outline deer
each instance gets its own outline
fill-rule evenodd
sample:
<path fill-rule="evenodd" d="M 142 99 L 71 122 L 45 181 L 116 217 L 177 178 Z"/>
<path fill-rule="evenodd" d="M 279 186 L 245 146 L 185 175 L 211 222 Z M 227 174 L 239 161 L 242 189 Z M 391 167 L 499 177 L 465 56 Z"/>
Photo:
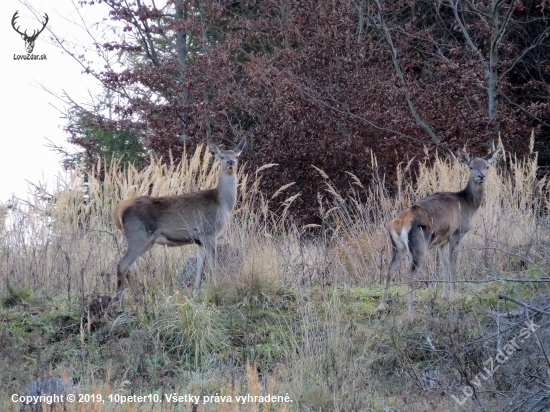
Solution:
<path fill-rule="evenodd" d="M 49 20 L 48 14 L 44 13 L 44 22 L 42 28 L 39 30 L 33 30 L 33 35 L 27 35 L 27 29 L 23 32 L 19 31 L 19 26 L 17 27 L 15 26 L 18 15 L 18 11 L 16 11 L 13 16 L 11 22 L 13 28 L 17 33 L 21 35 L 21 36 L 25 42 L 25 47 L 28 54 L 32 53 L 34 48 L 35 42 L 38 36 L 45 28 Z"/>
<path fill-rule="evenodd" d="M 112 218 L 116 227 L 122 231 L 127 242 L 127 249 L 117 265 L 117 295 L 121 303 L 123 293 L 128 282 L 136 298 L 140 296 L 134 276 L 128 269 L 133 262 L 156 244 L 172 247 L 194 244 L 198 245 L 196 273 L 194 288 L 195 296 L 199 293 L 201 286 L 203 265 L 206 256 L 210 268 L 211 276 L 215 282 L 217 241 L 226 232 L 229 220 L 237 200 L 237 173 L 238 159 L 246 142 L 244 137 L 232 150 L 222 150 L 211 140 L 207 141 L 208 149 L 221 163 L 218 179 L 217 187 L 178 195 L 160 197 L 142 196 L 127 199 L 116 205 L 112 212 Z"/>
<path fill-rule="evenodd" d="M 459 242 L 471 228 L 473 216 L 482 203 L 489 167 L 497 158 L 500 148 L 483 157 L 471 159 L 467 153 L 459 148 L 456 159 L 461 163 L 467 165 L 470 170 L 469 178 L 465 188 L 458 192 L 437 192 L 416 202 L 415 204 L 399 213 L 387 226 L 392 249 L 392 259 L 386 275 L 385 286 L 381 302 L 378 308 L 381 312 L 386 310 L 387 294 L 393 274 L 405 255 L 409 254 L 412 259 L 411 271 L 408 281 L 408 312 L 411 317 L 413 313 L 414 293 L 413 284 L 429 250 L 437 249 L 443 268 L 443 276 L 442 297 L 452 302 L 456 299 L 454 284 Z"/>

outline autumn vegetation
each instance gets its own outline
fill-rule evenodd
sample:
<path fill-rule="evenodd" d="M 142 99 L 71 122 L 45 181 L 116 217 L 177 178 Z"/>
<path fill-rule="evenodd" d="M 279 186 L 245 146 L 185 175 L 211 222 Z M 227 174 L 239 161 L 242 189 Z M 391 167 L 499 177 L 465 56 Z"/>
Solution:
<path fill-rule="evenodd" d="M 15 406 L 8 400 L 33 379 L 51 377 L 71 378 L 76 392 L 108 395 L 186 394 L 209 396 L 288 395 L 293 403 L 199 403 L 197 411 L 262 411 L 401 410 L 405 411 L 464 410 L 451 398 L 464 399 L 463 388 L 484 373 L 484 363 L 502 344 L 520 333 L 526 313 L 514 303 L 498 299 L 499 292 L 544 311 L 548 310 L 548 224 L 542 213 L 548 206 L 545 180 L 537 180 L 536 154 L 524 161 L 509 155 L 489 175 L 486 201 L 475 216 L 473 230 L 464 238 L 459 256 L 458 301 L 451 305 L 441 299 L 440 275 L 436 259 L 431 253 L 416 290 L 417 302 L 414 320 L 406 314 L 406 264 L 398 272 L 395 285 L 390 290 L 390 311 L 381 315 L 377 310 L 382 290 L 381 279 L 389 260 L 389 245 L 383 224 L 403 205 L 432 192 L 463 186 L 468 174 L 460 163 L 440 157 L 420 166 L 415 184 L 410 183 L 410 167 L 398 168 L 397 195 L 390 195 L 383 180 L 369 186 L 353 176 L 355 196 L 343 194 L 320 168 L 316 185 L 331 200 L 320 207 L 321 235 L 312 237 L 304 227 L 294 224 L 288 211 L 293 201 L 283 186 L 277 195 L 285 199 L 284 208 L 274 211 L 261 189 L 261 181 L 274 165 L 266 165 L 250 175 L 241 170 L 240 197 L 226 242 L 243 250 L 241 269 L 231 270 L 231 256 L 220 264 L 221 278 L 215 285 L 208 276 L 198 297 L 186 283 L 186 260 L 197 253 L 194 246 L 179 248 L 155 247 L 136 262 L 134 269 L 145 299 L 140 304 L 128 291 L 124 305 L 97 305 L 98 297 L 106 298 L 116 290 L 115 267 L 124 249 L 123 238 L 110 219 L 111 207 L 121 199 L 148 191 L 155 195 L 175 194 L 214 185 L 218 167 L 209 168 L 209 155 L 200 145 L 188 161 L 164 163 L 154 157 L 141 172 L 132 167 L 115 174 L 116 165 L 100 164 L 104 170 L 87 176 L 85 185 L 79 170 L 61 182 L 53 198 L 38 196 L 11 206 L 1 233 L 0 268 L 2 287 L 0 314 L 0 357 L 9 361 L 0 373 L 2 408 L 8 410 Z M 487 410 L 526 405 L 534 410 L 549 403 L 546 390 L 547 315 L 531 312 L 529 316 L 543 328 L 520 348 L 465 404 L 468 410 Z M 141 402 L 124 405 L 125 410 L 191 410 L 191 403 Z M 68 410 L 121 411 L 121 404 L 91 402 L 65 405 Z M 376 157 L 368 160 L 376 170 Z"/>
<path fill-rule="evenodd" d="M 33 195 L 0 206 L 0 379 L 0 412 L 19 408 L 9 400 L 36 379 L 61 378 L 69 392 L 109 396 L 157 395 L 164 400 L 121 404 L 90 402 L 38 407 L 34 410 L 103 411 L 480 411 L 495 410 L 540 411 L 550 409 L 549 271 L 550 249 L 548 184 L 549 56 L 548 1 L 397 0 L 255 1 L 175 0 L 165 2 L 79 1 L 80 14 L 92 7 L 105 7 L 107 20 L 86 28 L 95 40 L 94 48 L 79 49 L 53 32 L 51 38 L 103 84 L 104 93 L 85 103 L 64 95 L 67 134 L 78 153 L 59 147 L 67 172 L 51 193 L 37 183 Z M 144 298 L 140 303 L 128 290 L 123 307 L 108 299 L 116 289 L 116 265 L 125 249 L 124 238 L 111 221 L 111 210 L 120 200 L 139 195 L 165 196 L 215 187 L 219 164 L 211 164 L 206 139 L 231 147 L 244 136 L 247 140 L 239 173 L 239 197 L 225 242 L 240 253 L 221 259 L 217 284 L 207 274 L 197 297 L 188 281 L 196 246 L 177 248 L 155 246 L 132 265 Z M 430 253 L 416 285 L 414 317 L 406 314 L 408 264 L 402 264 L 389 291 L 388 311 L 377 312 L 391 252 L 385 224 L 401 210 L 435 191 L 455 191 L 463 187 L 469 174 L 452 153 L 464 146 L 472 156 L 482 155 L 500 145 L 504 154 L 487 178 L 486 197 L 460 247 L 457 278 L 458 300 L 452 304 L 441 299 L 441 270 L 435 254 Z M 292 402 L 168 403 L 163 394 L 210 396 L 289 396 Z M 522 332 L 526 320 L 540 326 L 489 376 L 486 363 Z"/>
<path fill-rule="evenodd" d="M 73 101 L 66 95 L 69 140 L 81 148 L 78 162 L 84 157 L 90 166 L 106 156 L 125 154 L 126 160 L 144 166 L 149 151 L 168 161 L 170 153 L 177 160 L 185 146 L 188 152 L 209 138 L 226 142 L 228 147 L 246 136 L 250 145 L 244 156 L 248 173 L 267 163 L 280 164 L 267 172 L 261 190 L 271 195 L 283 184 L 296 182 L 290 193 L 299 195 L 290 211 L 295 217 L 319 224 L 315 165 L 324 170 L 344 193 L 352 191 L 347 171 L 368 183 L 383 175 L 393 182 L 397 164 L 414 159 L 413 167 L 426 156 L 445 155 L 465 145 L 473 155 L 484 155 L 500 136 L 507 150 L 521 158 L 529 153 L 529 137 L 534 131 L 540 166 L 548 166 L 549 104 L 549 6 L 545 0 L 515 1 L 418 0 L 394 1 L 366 0 L 300 1 L 262 0 L 243 1 L 175 0 L 162 3 L 108 1 L 80 1 L 82 13 L 91 7 L 104 7 L 107 19 L 96 34 L 95 53 L 73 48 L 57 36 L 53 39 L 82 65 L 84 72 L 97 78 L 104 85 L 105 95 L 96 97 L 93 105 Z M 369 160 L 371 151 L 377 156 L 377 170 L 373 170 Z"/>

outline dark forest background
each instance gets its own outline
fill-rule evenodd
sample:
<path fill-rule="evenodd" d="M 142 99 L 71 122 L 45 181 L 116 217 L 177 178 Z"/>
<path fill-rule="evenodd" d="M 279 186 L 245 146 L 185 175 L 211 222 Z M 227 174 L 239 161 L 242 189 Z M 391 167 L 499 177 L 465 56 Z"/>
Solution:
<path fill-rule="evenodd" d="M 250 172 L 267 162 L 280 165 L 265 171 L 262 188 L 269 196 L 285 183 L 296 182 L 288 191 L 289 195 L 301 194 L 293 204 L 292 215 L 312 221 L 318 208 L 319 174 L 312 165 L 324 170 L 341 192 L 352 191 L 348 171 L 367 184 L 375 176 L 385 176 L 390 183 L 398 163 L 422 160 L 436 152 L 446 154 L 464 146 L 474 155 L 483 155 L 501 138 L 506 150 L 520 157 L 528 153 L 530 138 L 533 132 L 542 172 L 550 163 L 550 46 L 550 0 L 415 0 L 324 0 L 320 1 L 266 0 L 236 1 L 214 0 L 178 0 L 150 5 L 137 1 L 100 0 L 110 11 L 103 24 L 112 28 L 112 41 L 96 44 L 95 59 L 104 57 L 105 65 L 94 65 L 89 55 L 78 55 L 61 39 L 53 39 L 82 63 L 85 72 L 98 78 L 104 86 L 104 93 L 93 106 L 70 100 L 67 128 L 70 142 L 80 147 L 80 153 L 66 160 L 67 164 L 84 161 L 90 171 L 97 160 L 123 156 L 122 167 L 131 162 L 139 168 L 146 164 L 150 154 L 177 158 L 210 138 L 229 147 L 245 136 L 249 141 L 242 158 Z M 97 1 L 81 1 L 83 15 L 88 7 L 97 7 Z M 377 157 L 376 171 L 371 160 L 371 152 Z"/>

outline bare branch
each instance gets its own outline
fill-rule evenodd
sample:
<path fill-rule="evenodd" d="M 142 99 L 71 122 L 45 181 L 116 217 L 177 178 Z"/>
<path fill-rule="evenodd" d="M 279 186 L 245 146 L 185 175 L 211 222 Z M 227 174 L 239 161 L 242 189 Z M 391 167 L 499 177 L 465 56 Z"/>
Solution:
<path fill-rule="evenodd" d="M 546 126 L 550 126 L 550 124 L 546 122 L 542 119 L 535 115 L 531 112 L 526 109 L 522 106 L 514 102 L 501 90 L 498 91 L 499 95 L 503 97 L 509 104 L 517 108 L 542 124 Z"/>
<path fill-rule="evenodd" d="M 535 334 L 535 336 L 537 340 L 537 342 L 546 360 L 548 366 L 550 367 L 550 360 L 542 342 L 538 334 Z M 548 389 L 550 389 L 550 387 L 549 385 L 541 384 Z"/>
<path fill-rule="evenodd" d="M 550 312 L 545 311 L 527 304 L 527 303 L 512 297 L 499 292 L 498 294 L 498 298 L 501 299 L 510 301 L 526 308 L 537 313 L 545 315 L 550 315 Z"/>
<path fill-rule="evenodd" d="M 145 18 L 142 23 L 144 28 L 144 33 L 146 34 L 140 33 L 140 34 L 144 40 L 147 46 L 146 51 L 152 62 L 157 66 L 161 65 L 160 64 L 154 43 L 150 33 L 152 32 L 146 22 Z M 135 18 L 133 18 L 136 29 L 140 30 L 139 24 Z M 138 9 L 142 7 L 140 0 L 137 0 Z M 128 7 L 129 9 L 129 4 Z"/>
<path fill-rule="evenodd" d="M 467 5 L 469 10 L 465 10 L 463 11 L 469 12 L 485 17 L 486 19 L 490 19 L 491 17 L 491 15 L 482 11 L 475 6 L 474 1 L 469 1 L 471 2 L 466 2 Z"/>
<path fill-rule="evenodd" d="M 396 135 L 402 138 L 405 138 L 416 142 L 425 144 L 430 142 L 429 141 L 418 139 L 406 134 L 400 132 L 396 130 L 383 127 L 379 126 L 367 119 L 361 116 L 357 115 L 353 113 L 349 110 L 342 110 L 337 107 L 329 104 L 322 99 L 317 93 L 305 86 L 300 86 L 299 89 L 301 91 L 309 98 L 320 104 L 333 110 L 337 112 L 357 119 L 362 121 L 366 123 L 370 126 L 378 130 L 391 133 Z M 330 100 L 334 103 L 339 105 L 343 105 L 342 103 L 335 99 L 331 97 Z"/>
<path fill-rule="evenodd" d="M 468 31 L 458 13 L 458 1 L 448 0 L 449 6 L 453 11 L 454 16 L 469 47 L 474 51 L 481 61 L 485 63 L 485 60 L 481 52 L 473 42 L 468 32 Z"/>
<path fill-rule="evenodd" d="M 391 56 L 394 67 L 402 85 L 404 87 L 406 99 L 410 110 L 418 126 L 420 126 L 430 137 L 433 143 L 439 144 L 440 140 L 435 133 L 429 126 L 429 125 L 422 120 L 414 104 L 403 73 L 397 58 L 397 51 L 393 43 L 390 32 L 383 19 L 381 6 L 379 0 L 374 0 L 377 7 L 380 23 L 382 31 L 374 21 L 372 22 L 383 35 L 390 48 Z"/>
<path fill-rule="evenodd" d="M 497 34 L 497 36 L 494 42 L 496 48 L 498 48 L 499 43 L 506 31 L 506 28 L 511 17 L 514 9 L 514 1 L 512 1 L 512 3 L 509 8 L 503 22 L 502 23 L 498 29 Z M 495 13 L 498 13 L 499 8 L 504 4 L 506 0 L 504 0 L 498 4 L 496 8 Z"/>
<path fill-rule="evenodd" d="M 545 38 L 549 36 L 548 35 L 550 31 L 550 26 L 549 26 L 541 33 L 532 45 L 528 47 L 519 54 L 514 60 L 508 69 L 503 72 L 500 77 L 502 78 L 515 68 L 516 64 L 523 59 L 524 56 L 529 52 L 540 45 Z"/>

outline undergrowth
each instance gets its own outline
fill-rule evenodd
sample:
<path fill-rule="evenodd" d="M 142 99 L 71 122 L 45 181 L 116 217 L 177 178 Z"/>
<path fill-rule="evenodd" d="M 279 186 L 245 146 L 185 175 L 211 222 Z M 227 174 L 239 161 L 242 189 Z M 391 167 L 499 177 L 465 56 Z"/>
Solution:
<path fill-rule="evenodd" d="M 536 410 L 546 399 L 541 393 L 548 385 L 548 333 L 535 333 L 490 377 L 472 385 L 488 358 L 497 354 L 505 342 L 520 333 L 526 314 L 517 304 L 498 299 L 499 292 L 547 311 L 549 253 L 547 180 L 536 179 L 536 155 L 523 161 L 507 156 L 488 178 L 486 199 L 474 219 L 473 227 L 461 244 L 458 279 L 459 300 L 452 304 L 442 300 L 438 261 L 431 253 L 417 285 L 415 317 L 407 317 L 405 278 L 409 268 L 403 263 L 390 290 L 390 311 L 381 315 L 376 310 L 382 292 L 381 281 L 389 261 L 389 245 L 384 225 L 395 213 L 427 194 L 443 190 L 455 191 L 464 186 L 468 173 L 456 160 L 439 157 L 421 166 L 413 180 L 409 165 L 402 165 L 392 197 L 382 176 L 364 184 L 349 172 L 351 188 L 345 197 L 319 169 L 319 213 L 323 225 L 295 226 L 287 216 L 296 196 L 287 198 L 281 210 L 272 211 L 269 200 L 283 195 L 292 182 L 282 182 L 281 190 L 269 199 L 258 189 L 263 170 L 277 165 L 266 165 L 251 176 L 239 174 L 239 201 L 225 242 L 232 245 L 220 265 L 224 274 L 215 285 L 207 278 L 198 297 L 186 285 L 186 261 L 197 253 L 194 246 L 179 248 L 155 247 L 133 264 L 145 301 L 139 302 L 127 291 L 124 308 L 108 299 L 115 288 L 115 268 L 126 244 L 110 220 L 111 208 L 122 199 L 141 194 L 170 195 L 215 186 L 218 167 L 208 168 L 208 156 L 199 148 L 186 162 L 165 164 L 154 158 L 142 173 L 130 167 L 123 173 L 113 173 L 117 165 L 102 165 L 103 182 L 75 172 L 51 194 L 40 193 L 24 201 L 15 201 L 9 213 L 2 213 L 4 225 L 0 232 L 0 358 L 6 366 L 0 370 L 0 411 L 18 407 L 11 400 L 12 394 L 24 394 L 30 382 L 51 378 L 64 379 L 67 393 L 96 394 L 103 396 L 159 395 L 157 401 L 114 403 L 87 402 L 53 406 L 59 410 L 177 410 L 218 411 L 453 410 Z M 201 396 L 200 404 L 167 402 L 166 394 Z M 268 402 L 260 395 L 288 396 L 286 402 Z M 452 398 L 464 399 L 464 387 L 474 388 L 462 407 Z M 546 328 L 547 315 L 539 313 L 534 321 Z M 251 394 L 248 402 L 226 401 Z M 204 402 L 217 394 L 224 402 Z M 371 156 L 371 167 L 377 171 L 376 159 Z"/>

